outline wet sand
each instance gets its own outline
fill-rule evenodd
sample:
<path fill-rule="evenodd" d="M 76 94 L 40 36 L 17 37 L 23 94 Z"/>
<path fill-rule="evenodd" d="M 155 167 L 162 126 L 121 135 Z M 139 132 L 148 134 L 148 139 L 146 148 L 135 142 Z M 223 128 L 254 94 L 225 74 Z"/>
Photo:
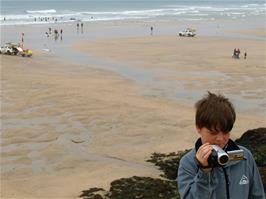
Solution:
<path fill-rule="evenodd" d="M 130 68 L 138 68 L 140 75 L 128 72 L 126 75 L 140 83 L 146 87 L 142 94 L 150 96 L 154 95 L 182 100 L 195 101 L 201 97 L 203 93 L 209 90 L 225 94 L 232 99 L 239 111 L 248 113 L 265 115 L 265 49 L 264 42 L 257 40 L 227 39 L 219 37 L 206 37 L 198 36 L 195 38 L 188 38 L 178 37 L 174 35 L 150 36 L 134 38 L 114 39 L 109 39 L 77 45 L 76 48 L 86 52 L 91 56 L 111 62 Z M 239 60 L 230 58 L 234 48 L 239 48 L 242 52 Z M 244 59 L 243 52 L 247 52 L 247 59 Z M 146 71 L 149 71 L 149 76 Z"/>
<path fill-rule="evenodd" d="M 32 59 L 1 55 L 1 118 L 2 122 L 1 147 L 1 198 L 77 198 L 81 191 L 93 187 L 108 188 L 111 181 L 123 177 L 129 177 L 133 175 L 159 177 L 159 172 L 156 167 L 146 161 L 154 151 L 165 153 L 191 148 L 197 136 L 194 127 L 194 103 L 205 94 L 207 90 L 223 93 L 235 103 L 238 118 L 232 133 L 232 139 L 237 138 L 246 130 L 265 126 L 265 41 L 204 36 L 193 38 L 180 38 L 173 34 L 162 34 L 153 36 L 136 34 L 135 36 L 88 39 L 84 37 L 79 41 L 65 45 L 63 53 L 57 54 L 56 45 L 51 46 L 56 51 L 47 52 L 37 48 Z M 231 58 L 232 50 L 237 47 L 248 52 L 248 58 L 237 60 Z M 256 29 L 251 33 L 260 32 Z"/>

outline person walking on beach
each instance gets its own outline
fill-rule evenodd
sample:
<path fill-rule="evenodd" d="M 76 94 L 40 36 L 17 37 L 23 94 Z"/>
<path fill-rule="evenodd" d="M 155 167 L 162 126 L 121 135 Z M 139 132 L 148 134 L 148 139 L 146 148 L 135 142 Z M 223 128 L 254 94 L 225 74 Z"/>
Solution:
<path fill-rule="evenodd" d="M 76 27 L 77 25 L 77 34 L 79 31 L 79 23 L 77 23 Z"/>
<path fill-rule="evenodd" d="M 177 181 L 180 195 L 182 199 L 239 199 L 265 199 L 265 195 L 261 177 L 251 152 L 247 148 L 238 145 L 230 139 L 230 133 L 233 127 L 236 118 L 236 114 L 232 103 L 222 95 L 217 95 L 208 91 L 208 94 L 205 96 L 195 104 L 196 109 L 195 122 L 196 130 L 200 137 L 195 144 L 195 148 L 182 157 L 179 164 Z M 236 152 L 243 152 L 243 158 L 236 160 L 229 160 L 228 156 L 224 155 L 233 151 Z M 223 154 L 223 158 L 217 161 L 217 151 L 219 150 L 220 155 Z"/>
<path fill-rule="evenodd" d="M 237 52 L 238 58 L 240 58 L 240 49 L 238 47 Z"/>
<path fill-rule="evenodd" d="M 153 26 L 151 26 L 150 29 L 150 35 L 153 35 Z"/>
<path fill-rule="evenodd" d="M 240 49 L 236 49 L 236 47 L 233 52 L 232 58 L 236 58 L 239 59 L 240 57 Z"/>
<path fill-rule="evenodd" d="M 233 56 L 236 56 L 237 52 L 236 47 L 233 52 Z"/>
<path fill-rule="evenodd" d="M 81 33 L 83 33 L 83 23 L 81 23 Z"/>
<path fill-rule="evenodd" d="M 63 29 L 60 29 L 60 39 L 62 42 L 63 38 Z"/>
<path fill-rule="evenodd" d="M 59 35 L 58 30 L 56 28 L 54 31 L 54 37 L 55 41 L 58 39 Z"/>
<path fill-rule="evenodd" d="M 248 58 L 247 57 L 247 52 L 245 50 L 244 55 L 244 59 Z"/>

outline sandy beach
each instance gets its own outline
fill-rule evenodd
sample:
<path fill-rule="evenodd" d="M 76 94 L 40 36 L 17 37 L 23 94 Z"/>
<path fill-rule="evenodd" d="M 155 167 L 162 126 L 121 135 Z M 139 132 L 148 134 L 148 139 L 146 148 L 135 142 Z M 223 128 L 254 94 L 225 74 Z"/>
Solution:
<path fill-rule="evenodd" d="M 153 152 L 167 153 L 192 148 L 197 137 L 194 125 L 194 103 L 209 91 L 225 94 L 236 105 L 237 119 L 231 138 L 236 138 L 249 129 L 265 127 L 266 88 L 265 75 L 265 40 L 252 38 L 252 36 L 265 37 L 262 33 L 262 27 L 251 29 L 240 28 L 226 31 L 227 37 L 222 34 L 198 35 L 194 38 L 182 38 L 173 33 L 176 29 L 171 28 L 170 24 L 161 24 L 155 28 L 165 26 L 165 32 L 157 30 L 153 36 L 149 35 L 146 23 L 124 24 L 118 23 L 104 23 L 104 31 L 111 32 L 106 37 L 100 29 L 101 24 L 86 25 L 86 34 L 77 36 L 72 26 L 64 26 L 64 40 L 61 42 L 42 36 L 38 44 L 31 42 L 39 39 L 36 35 L 47 30 L 47 25 L 37 30 L 32 27 L 17 27 L 16 33 L 25 32 L 36 36 L 28 40 L 29 47 L 33 48 L 35 55 L 31 58 L 1 55 L 1 198 L 78 198 L 82 190 L 94 187 L 108 188 L 112 180 L 135 175 L 142 176 L 158 177 L 160 173 L 154 165 L 146 161 Z M 241 58 L 238 60 L 230 58 L 234 48 L 241 48 Z M 14 27 L 8 27 L 3 33 L 12 35 L 8 39 L 12 37 Z M 239 38 L 229 37 L 235 34 L 243 34 L 248 38 Z M 243 59 L 244 50 L 248 54 L 247 59 Z M 131 32 L 135 26 L 139 28 Z M 146 28 L 146 32 L 140 31 Z"/>

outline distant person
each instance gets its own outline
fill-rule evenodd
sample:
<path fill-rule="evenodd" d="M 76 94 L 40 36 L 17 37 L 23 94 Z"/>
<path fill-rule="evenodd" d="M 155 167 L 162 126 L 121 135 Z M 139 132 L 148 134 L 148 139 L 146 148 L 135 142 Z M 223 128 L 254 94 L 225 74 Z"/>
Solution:
<path fill-rule="evenodd" d="M 247 57 L 247 52 L 244 52 L 244 59 L 248 58 Z"/>
<path fill-rule="evenodd" d="M 83 23 L 81 23 L 81 33 L 83 33 Z"/>
<path fill-rule="evenodd" d="M 56 28 L 54 31 L 54 36 L 55 42 L 57 40 L 59 36 L 58 31 Z"/>
<path fill-rule="evenodd" d="M 237 49 L 235 48 L 233 52 L 232 58 L 236 58 L 239 59 L 240 57 L 240 49 L 239 48 Z"/>
<path fill-rule="evenodd" d="M 216 33 L 217 35 L 220 28 L 220 25 L 217 25 Z"/>
<path fill-rule="evenodd" d="M 60 39 L 62 42 L 63 38 L 63 29 L 60 29 Z"/>
<path fill-rule="evenodd" d="M 240 51 L 239 47 L 237 51 L 238 57 L 239 59 L 240 56 Z"/>
<path fill-rule="evenodd" d="M 180 195 L 182 199 L 265 199 L 264 189 L 259 171 L 251 153 L 247 148 L 237 145 L 234 141 L 230 139 L 231 131 L 235 123 L 236 115 L 233 105 L 228 99 L 223 96 L 208 92 L 209 93 L 196 103 L 195 126 L 199 137 L 195 144 L 195 148 L 182 157 L 179 164 L 177 181 Z M 235 151 L 234 152 L 241 150 L 243 154 L 243 156 L 238 155 L 239 159 L 232 160 L 223 154 Z M 222 155 L 219 163 L 217 160 L 217 153 L 218 149 Z"/>
<path fill-rule="evenodd" d="M 236 55 L 237 52 L 236 47 L 233 52 L 233 55 Z"/>
<path fill-rule="evenodd" d="M 236 48 L 233 50 L 232 58 L 236 58 L 237 51 Z"/>
<path fill-rule="evenodd" d="M 151 26 L 150 29 L 150 35 L 153 35 L 153 26 Z"/>
<path fill-rule="evenodd" d="M 79 23 L 77 23 L 76 27 L 77 25 L 77 34 L 79 31 Z"/>

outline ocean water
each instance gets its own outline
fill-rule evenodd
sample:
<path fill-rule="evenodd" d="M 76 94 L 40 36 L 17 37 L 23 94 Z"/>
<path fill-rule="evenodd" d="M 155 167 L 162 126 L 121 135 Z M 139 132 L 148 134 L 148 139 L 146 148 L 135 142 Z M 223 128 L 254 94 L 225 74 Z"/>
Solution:
<path fill-rule="evenodd" d="M 243 19 L 252 17 L 255 18 L 265 18 L 266 5 L 265 0 L 1 0 L 1 10 L 0 25 L 38 24 L 55 23 L 64 23 L 74 21 L 94 21 L 117 20 L 151 19 L 160 20 L 174 19 L 179 20 L 204 20 L 227 19 Z"/>

